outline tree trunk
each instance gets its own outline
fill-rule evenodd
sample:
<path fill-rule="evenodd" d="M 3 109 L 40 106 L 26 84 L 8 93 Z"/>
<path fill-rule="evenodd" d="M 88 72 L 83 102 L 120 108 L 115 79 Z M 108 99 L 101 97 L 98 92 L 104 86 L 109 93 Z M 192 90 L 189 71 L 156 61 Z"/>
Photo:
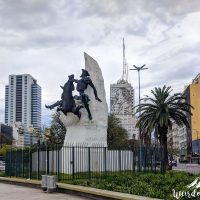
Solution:
<path fill-rule="evenodd" d="M 163 134 L 161 135 L 161 139 L 162 155 L 162 159 L 161 170 L 162 172 L 166 172 L 166 170 L 168 166 L 168 156 L 167 141 L 167 136 L 166 131 L 162 132 Z"/>

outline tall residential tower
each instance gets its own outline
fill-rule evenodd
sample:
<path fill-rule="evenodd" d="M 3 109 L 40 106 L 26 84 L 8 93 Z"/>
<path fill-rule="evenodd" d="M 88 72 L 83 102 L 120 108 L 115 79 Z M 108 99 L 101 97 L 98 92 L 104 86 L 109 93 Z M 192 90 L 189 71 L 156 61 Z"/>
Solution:
<path fill-rule="evenodd" d="M 32 77 L 32 76 L 28 74 L 24 74 L 22 75 L 9 75 L 9 85 L 6 85 L 5 90 L 5 123 L 7 124 L 11 124 L 15 122 L 21 122 L 24 126 L 28 127 L 32 125 L 35 128 L 41 128 L 41 87 L 37 84 L 37 80 Z"/>

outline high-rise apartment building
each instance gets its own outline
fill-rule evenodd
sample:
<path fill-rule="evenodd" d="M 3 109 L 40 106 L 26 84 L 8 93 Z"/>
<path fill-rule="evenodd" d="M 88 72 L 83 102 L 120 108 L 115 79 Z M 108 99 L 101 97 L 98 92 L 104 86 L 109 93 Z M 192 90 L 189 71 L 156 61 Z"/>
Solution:
<path fill-rule="evenodd" d="M 35 128 L 41 128 L 41 87 L 37 84 L 37 80 L 32 77 L 32 76 L 28 74 L 24 74 L 22 75 L 9 75 L 9 85 L 6 85 L 5 90 L 5 123 L 7 124 L 11 124 L 17 122 L 21 122 L 24 126 L 28 127 L 32 125 Z"/>
<path fill-rule="evenodd" d="M 135 127 L 136 122 L 136 118 L 134 115 L 134 109 L 133 111 L 134 105 L 134 90 L 130 83 L 128 83 L 128 66 L 125 57 L 125 51 L 124 38 L 123 40 L 123 74 L 121 79 L 115 84 L 111 84 L 110 87 L 110 113 L 115 115 L 115 116 L 121 120 L 121 124 L 123 128 L 125 128 L 128 132 L 129 139 L 137 139 L 138 137 L 138 132 Z"/>

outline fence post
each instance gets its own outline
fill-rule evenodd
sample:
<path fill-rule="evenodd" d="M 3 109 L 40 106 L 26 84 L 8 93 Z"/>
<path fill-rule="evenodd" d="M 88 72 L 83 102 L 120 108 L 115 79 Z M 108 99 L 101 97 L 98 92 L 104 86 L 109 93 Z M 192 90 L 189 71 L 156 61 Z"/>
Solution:
<path fill-rule="evenodd" d="M 90 151 L 90 147 L 88 147 L 88 170 L 89 178 L 91 178 L 91 162 Z"/>
<path fill-rule="evenodd" d="M 5 169 L 5 175 L 8 176 L 8 151 L 5 155 L 5 164 L 6 162 Z"/>
<path fill-rule="evenodd" d="M 74 170 L 75 172 L 74 167 L 74 156 L 75 158 L 74 153 L 74 146 L 72 146 L 72 162 L 71 160 L 72 168 L 72 177 L 73 181 L 75 177 Z"/>
<path fill-rule="evenodd" d="M 135 149 L 136 148 L 132 147 L 132 156 L 133 154 L 132 161 L 132 171 L 135 171 L 135 157 L 136 159 Z"/>
<path fill-rule="evenodd" d="M 147 147 L 145 147 L 147 146 L 143 147 L 143 171 L 146 172 L 146 169 L 147 165 L 146 167 L 147 163 L 146 161 L 147 159 Z"/>
<path fill-rule="evenodd" d="M 156 173 L 157 163 L 157 158 L 156 154 L 157 148 L 155 146 L 154 151 L 154 173 Z"/>
<path fill-rule="evenodd" d="M 118 150 L 118 158 L 119 164 L 118 162 L 119 166 L 119 171 L 121 174 L 121 150 Z"/>
<path fill-rule="evenodd" d="M 22 176 L 24 179 L 24 150 L 22 148 Z"/>
<path fill-rule="evenodd" d="M 6 176 L 10 176 L 10 172 L 11 160 L 11 149 L 9 153 L 8 151 L 6 154 Z"/>
<path fill-rule="evenodd" d="M 105 176 L 107 173 L 107 154 L 106 153 L 107 147 L 104 147 L 104 168 Z"/>
<path fill-rule="evenodd" d="M 151 158 L 150 157 L 151 161 L 150 159 L 151 165 L 151 172 L 153 172 L 153 161 L 152 163 L 153 155 L 153 151 L 151 146 L 150 150 L 150 154 Z"/>
<path fill-rule="evenodd" d="M 60 180 L 59 175 L 59 170 L 60 166 L 59 161 L 60 163 L 59 154 L 59 149 L 57 144 L 57 172 L 58 182 Z"/>
<path fill-rule="evenodd" d="M 161 161 L 161 165 L 160 172 L 163 173 L 164 171 L 165 160 L 163 159 L 165 159 L 164 156 L 164 149 L 161 145 L 161 157 L 160 155 Z"/>
<path fill-rule="evenodd" d="M 9 171 L 8 169 L 9 173 L 10 178 L 12 173 L 11 170 L 12 172 L 11 163 L 11 159 L 12 153 L 12 149 L 10 150 L 9 161 L 9 169 L 8 167 Z"/>
<path fill-rule="evenodd" d="M 39 171 L 40 161 L 40 156 L 39 147 L 38 145 L 37 152 L 37 178 L 39 181 L 39 173 L 40 175 Z"/>
<path fill-rule="evenodd" d="M 32 176 L 32 156 L 31 149 L 29 149 L 29 177 L 31 180 Z"/>
<path fill-rule="evenodd" d="M 19 150 L 16 150 L 15 153 L 15 177 L 17 177 L 17 157 L 18 159 L 17 155 L 17 151 Z"/>
<path fill-rule="evenodd" d="M 47 164 L 46 162 L 47 166 L 47 175 L 49 175 L 49 148 L 47 144 L 47 150 L 46 148 L 47 152 L 46 151 L 47 155 Z"/>

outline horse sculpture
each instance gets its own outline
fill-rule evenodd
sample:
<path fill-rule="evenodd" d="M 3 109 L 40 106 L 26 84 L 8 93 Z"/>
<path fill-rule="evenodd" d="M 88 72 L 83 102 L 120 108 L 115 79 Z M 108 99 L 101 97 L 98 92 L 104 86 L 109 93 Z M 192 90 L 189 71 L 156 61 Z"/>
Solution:
<path fill-rule="evenodd" d="M 63 89 L 62 97 L 61 95 L 61 100 L 53 104 L 48 106 L 46 104 L 45 107 L 48 108 L 52 109 L 57 106 L 57 111 L 62 111 L 66 116 L 68 112 L 71 112 L 79 117 L 79 120 L 81 116 L 81 112 L 79 110 L 84 106 L 76 106 L 74 98 L 72 92 L 75 88 L 74 89 L 74 84 L 73 84 L 75 80 L 74 79 L 74 75 L 70 75 L 68 80 L 65 84 L 64 87 L 60 87 Z"/>
<path fill-rule="evenodd" d="M 57 111 L 62 111 L 66 116 L 68 112 L 71 112 L 78 116 L 80 120 L 81 115 L 81 113 L 79 110 L 84 107 L 87 111 L 89 120 L 92 120 L 92 115 L 90 111 L 89 104 L 90 99 L 88 95 L 83 92 L 87 89 L 88 85 L 93 89 L 95 98 L 97 101 L 102 102 L 99 98 L 97 94 L 97 91 L 91 79 L 90 80 L 90 75 L 87 70 L 83 69 L 82 70 L 81 78 L 80 80 L 74 79 L 74 74 L 70 75 L 68 80 L 65 84 L 64 87 L 60 87 L 63 89 L 63 92 L 61 96 L 61 100 L 60 100 L 55 103 L 51 105 L 45 105 L 46 108 L 52 109 L 55 107 L 57 107 Z M 76 89 L 79 93 L 79 96 L 75 95 L 77 96 L 73 97 L 72 92 L 75 88 L 74 87 L 74 82 L 77 83 Z M 81 101 L 82 105 L 77 106 L 75 103 L 75 99 Z"/>

